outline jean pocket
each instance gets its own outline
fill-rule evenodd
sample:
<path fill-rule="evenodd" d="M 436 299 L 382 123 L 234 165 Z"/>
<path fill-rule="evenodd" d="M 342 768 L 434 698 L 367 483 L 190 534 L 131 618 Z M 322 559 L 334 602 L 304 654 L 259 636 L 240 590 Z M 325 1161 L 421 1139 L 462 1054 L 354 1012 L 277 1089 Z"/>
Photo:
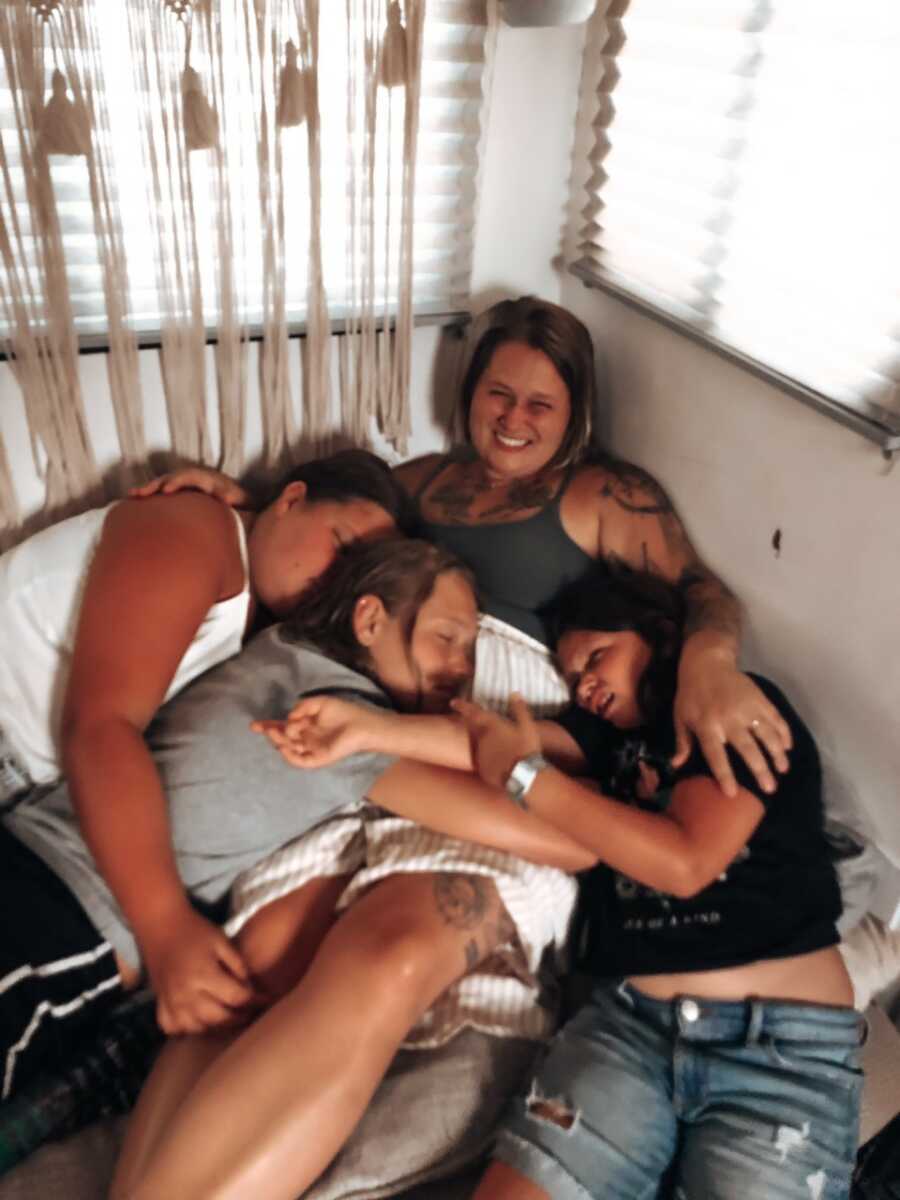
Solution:
<path fill-rule="evenodd" d="M 842 1042 L 831 1042 L 824 1040 L 797 1040 L 778 1038 L 769 1038 L 766 1044 L 768 1055 L 773 1064 L 784 1070 L 795 1071 L 811 1079 L 840 1086 L 848 1091 L 861 1089 L 864 1074 L 861 1065 L 861 1045 Z"/>

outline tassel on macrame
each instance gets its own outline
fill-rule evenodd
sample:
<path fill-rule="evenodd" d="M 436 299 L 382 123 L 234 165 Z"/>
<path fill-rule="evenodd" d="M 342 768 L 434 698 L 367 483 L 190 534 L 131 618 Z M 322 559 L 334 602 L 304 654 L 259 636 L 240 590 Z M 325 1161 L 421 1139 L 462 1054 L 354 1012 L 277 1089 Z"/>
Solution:
<path fill-rule="evenodd" d="M 386 27 L 381 47 L 379 70 L 379 83 L 386 88 L 405 86 L 408 72 L 406 30 L 403 24 L 401 6 L 398 0 L 392 0 L 389 6 Z"/>
<path fill-rule="evenodd" d="M 286 43 L 286 61 L 281 71 L 277 112 L 277 124 L 281 127 L 289 127 L 301 125 L 306 117 L 305 76 L 297 66 L 298 51 L 292 40 Z"/>
<path fill-rule="evenodd" d="M 45 154 L 86 155 L 90 152 L 90 125 L 88 113 L 81 107 L 76 105 L 68 98 L 66 77 L 56 68 L 52 77 L 52 94 L 45 106 L 40 118 L 40 138 Z"/>
<path fill-rule="evenodd" d="M 204 95 L 200 76 L 192 67 L 186 66 L 182 76 L 183 114 L 186 143 L 188 150 L 203 150 L 216 146 L 218 138 L 218 120 L 216 112 Z"/>

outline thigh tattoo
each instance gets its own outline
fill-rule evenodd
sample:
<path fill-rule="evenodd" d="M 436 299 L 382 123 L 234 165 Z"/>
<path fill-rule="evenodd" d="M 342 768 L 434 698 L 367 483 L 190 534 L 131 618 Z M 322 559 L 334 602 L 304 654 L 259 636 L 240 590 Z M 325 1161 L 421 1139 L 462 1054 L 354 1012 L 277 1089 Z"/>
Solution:
<path fill-rule="evenodd" d="M 482 877 L 476 875 L 454 874 L 436 874 L 434 882 L 434 891 L 438 910 L 445 922 L 452 927 L 464 931 L 472 931 L 479 927 L 487 914 L 489 905 L 488 884 Z"/>
<path fill-rule="evenodd" d="M 471 874 L 443 874 L 434 875 L 434 894 L 439 914 L 447 925 L 463 933 L 471 934 L 464 947 L 466 969 L 471 970 L 495 948 L 514 934 L 514 926 L 497 894 L 493 881 L 482 876 Z"/>

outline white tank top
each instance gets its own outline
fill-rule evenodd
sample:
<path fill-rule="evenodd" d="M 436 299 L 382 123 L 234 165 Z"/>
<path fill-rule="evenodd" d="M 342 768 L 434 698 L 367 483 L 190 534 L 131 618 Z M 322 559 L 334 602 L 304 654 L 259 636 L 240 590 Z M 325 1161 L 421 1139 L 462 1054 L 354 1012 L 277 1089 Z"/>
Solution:
<path fill-rule="evenodd" d="M 111 505 L 64 520 L 39 533 L 0 556 L 0 724 L 12 748 L 35 783 L 50 783 L 61 775 L 59 737 L 62 705 L 67 683 L 81 599 L 87 571 Z M 166 701 L 200 674 L 239 651 L 245 629 L 250 599 L 246 539 L 241 518 L 234 512 L 245 577 L 241 593 L 211 606 L 178 666 L 165 697 Z"/>

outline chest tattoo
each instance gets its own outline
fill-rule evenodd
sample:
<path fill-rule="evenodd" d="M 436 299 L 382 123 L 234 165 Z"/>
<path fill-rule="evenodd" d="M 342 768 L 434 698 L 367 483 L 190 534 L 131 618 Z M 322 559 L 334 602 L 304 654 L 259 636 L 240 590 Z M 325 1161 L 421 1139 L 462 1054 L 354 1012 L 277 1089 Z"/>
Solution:
<path fill-rule="evenodd" d="M 557 480 L 555 475 L 550 477 L 538 476 L 522 480 L 514 480 L 505 487 L 505 495 L 501 487 L 491 487 L 478 463 L 460 468 L 457 476 L 439 485 L 425 500 L 435 519 L 443 519 L 449 523 L 472 524 L 519 519 L 524 513 L 544 507 L 553 497 Z M 477 513 L 471 510 L 480 498 L 493 491 L 498 491 L 497 501 Z"/>

